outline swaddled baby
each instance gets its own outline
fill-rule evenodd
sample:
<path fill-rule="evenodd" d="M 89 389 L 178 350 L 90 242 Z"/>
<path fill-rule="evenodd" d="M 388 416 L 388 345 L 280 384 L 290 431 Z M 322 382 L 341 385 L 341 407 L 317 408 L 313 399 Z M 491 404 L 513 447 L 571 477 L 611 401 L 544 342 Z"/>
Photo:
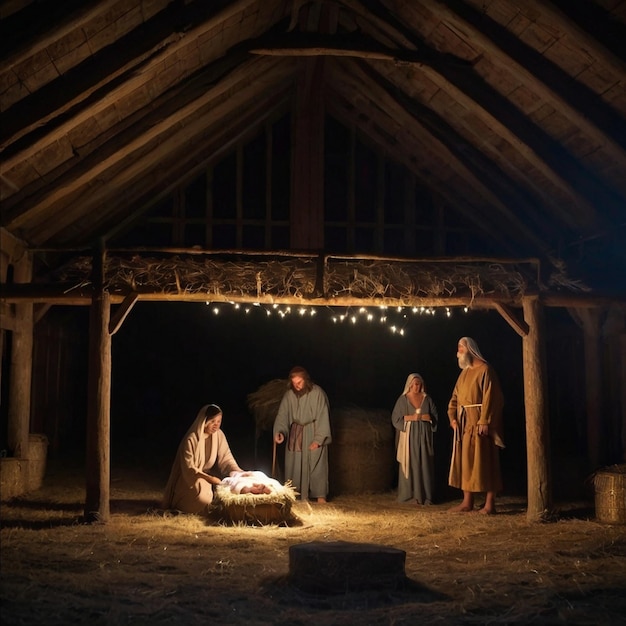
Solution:
<path fill-rule="evenodd" d="M 276 480 L 267 476 L 263 471 L 231 471 L 228 477 L 222 479 L 222 484 L 228 486 L 232 493 L 241 494 L 267 494 L 274 493 L 281 489 L 282 485 Z"/>

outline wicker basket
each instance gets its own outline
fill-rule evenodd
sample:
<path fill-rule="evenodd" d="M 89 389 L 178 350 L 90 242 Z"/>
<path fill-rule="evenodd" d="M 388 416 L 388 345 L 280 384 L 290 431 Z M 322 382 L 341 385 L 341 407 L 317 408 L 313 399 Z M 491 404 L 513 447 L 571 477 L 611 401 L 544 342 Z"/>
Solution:
<path fill-rule="evenodd" d="M 593 480 L 595 492 L 595 505 L 596 517 L 599 521 L 620 524 L 626 524 L 626 464 L 608 467 L 595 473 Z"/>

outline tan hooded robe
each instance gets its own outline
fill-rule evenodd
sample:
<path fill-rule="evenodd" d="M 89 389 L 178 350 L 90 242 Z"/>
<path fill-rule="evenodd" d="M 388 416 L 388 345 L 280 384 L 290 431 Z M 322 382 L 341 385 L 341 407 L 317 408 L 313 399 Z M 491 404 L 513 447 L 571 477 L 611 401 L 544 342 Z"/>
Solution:
<path fill-rule="evenodd" d="M 232 471 L 242 471 L 234 458 L 224 433 L 221 429 L 209 436 L 204 433 L 207 404 L 200 411 L 179 446 L 164 493 L 162 507 L 166 509 L 174 509 L 189 513 L 199 513 L 204 512 L 213 499 L 213 486 L 207 479 L 207 473 L 222 479 Z"/>

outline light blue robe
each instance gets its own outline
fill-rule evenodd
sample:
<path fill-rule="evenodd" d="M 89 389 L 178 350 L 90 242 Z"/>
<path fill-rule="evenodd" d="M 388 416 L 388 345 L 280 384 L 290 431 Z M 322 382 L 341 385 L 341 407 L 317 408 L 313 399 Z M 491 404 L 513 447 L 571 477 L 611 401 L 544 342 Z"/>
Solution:
<path fill-rule="evenodd" d="M 423 400 L 421 410 L 423 414 L 429 413 L 432 421 L 412 421 L 409 436 L 409 468 L 408 477 L 405 477 L 400 467 L 398 481 L 398 501 L 402 502 L 414 498 L 419 504 L 434 503 L 435 475 L 434 442 L 433 433 L 437 430 L 438 416 L 436 407 L 430 396 L 426 395 Z M 406 395 L 401 395 L 396 401 L 392 414 L 392 422 L 396 430 L 400 432 L 404 427 L 404 415 L 410 415 L 414 413 L 416 408 L 409 401 Z"/>

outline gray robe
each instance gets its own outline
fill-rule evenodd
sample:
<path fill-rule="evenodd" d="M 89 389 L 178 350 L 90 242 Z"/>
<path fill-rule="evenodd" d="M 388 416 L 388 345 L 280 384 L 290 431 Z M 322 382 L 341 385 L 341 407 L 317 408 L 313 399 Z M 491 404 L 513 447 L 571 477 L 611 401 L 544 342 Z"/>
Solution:
<path fill-rule="evenodd" d="M 281 432 L 285 438 L 285 479 L 290 481 L 303 499 L 325 497 L 328 493 L 328 446 L 331 442 L 331 433 L 328 401 L 326 393 L 315 383 L 310 391 L 299 397 L 291 388 L 283 395 L 273 427 L 274 437 Z M 293 435 L 298 425 L 302 426 L 302 435 L 301 446 L 290 446 L 290 430 Z M 316 441 L 320 447 L 314 450 L 309 450 L 309 445 Z"/>
<path fill-rule="evenodd" d="M 409 434 L 409 468 L 408 477 L 405 477 L 401 469 L 399 470 L 398 487 L 398 501 L 402 502 L 410 499 L 414 499 L 421 504 L 434 502 L 435 476 L 434 443 L 433 433 L 437 430 L 438 416 L 436 407 L 430 396 L 426 395 L 421 406 L 422 414 L 429 414 L 432 422 L 418 421 L 411 422 Z M 404 429 L 404 415 L 414 414 L 416 408 L 409 401 L 406 395 L 401 395 L 396 401 L 392 414 L 392 422 L 394 427 L 398 432 Z"/>

